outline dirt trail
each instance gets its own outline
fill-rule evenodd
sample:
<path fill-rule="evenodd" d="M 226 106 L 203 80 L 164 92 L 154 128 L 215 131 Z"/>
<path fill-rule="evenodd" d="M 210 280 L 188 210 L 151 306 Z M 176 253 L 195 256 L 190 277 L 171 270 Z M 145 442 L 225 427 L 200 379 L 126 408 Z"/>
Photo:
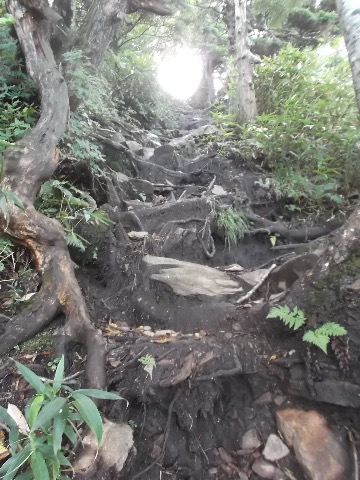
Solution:
<path fill-rule="evenodd" d="M 153 480 L 160 478 L 198 480 L 239 478 L 243 480 L 266 478 L 303 480 L 307 475 L 292 453 L 263 467 L 261 453 L 270 435 L 277 434 L 276 412 L 285 408 L 314 409 L 322 413 L 336 429 L 337 440 L 348 450 L 358 441 L 360 395 L 360 385 L 356 336 L 351 338 L 351 357 L 347 344 L 337 344 L 337 354 L 324 355 L 319 349 L 309 348 L 277 320 L 265 320 L 270 307 L 281 299 L 286 304 L 286 295 L 304 273 L 315 264 L 321 242 L 308 242 L 327 234 L 339 224 L 309 225 L 301 218 L 291 219 L 283 208 L 260 183 L 261 174 L 251 170 L 242 159 L 228 160 L 202 150 L 200 140 L 216 130 L 205 115 L 182 118 L 184 130 L 156 147 L 157 137 L 146 145 L 130 144 L 112 134 L 101 138 L 111 153 L 111 173 L 107 184 L 109 194 L 103 207 L 115 224 L 101 233 L 81 230 L 81 235 L 91 240 L 92 250 L 87 258 L 82 257 L 78 277 L 89 306 L 92 320 L 108 339 L 107 385 L 109 389 L 118 392 L 129 401 L 129 409 L 123 402 L 104 404 L 104 412 L 111 421 L 129 423 L 134 431 L 134 446 L 121 473 L 101 458 L 88 471 L 76 478 L 96 479 Z M 323 287 L 324 295 L 313 300 L 322 312 L 310 320 L 316 322 L 325 313 L 355 334 L 359 317 L 359 298 L 354 284 L 358 272 L 350 268 L 342 277 Z M 225 244 L 225 232 L 217 224 L 217 215 L 229 207 L 242 211 L 248 222 L 250 232 L 230 250 Z M 142 367 L 138 360 L 150 354 L 157 362 L 151 377 Z M 249 431 L 256 431 L 259 442 L 246 450 L 244 443 Z M 68 353 L 68 365 L 78 366 L 80 352 L 75 349 Z M 347 459 L 343 476 L 338 480 L 352 478 L 352 459 Z M 255 292 L 245 301 L 239 302 L 252 288 Z M 276 234 L 276 249 L 269 239 Z M 260 476 L 271 466 L 269 477 Z M 271 274 L 261 282 L 273 264 Z"/>

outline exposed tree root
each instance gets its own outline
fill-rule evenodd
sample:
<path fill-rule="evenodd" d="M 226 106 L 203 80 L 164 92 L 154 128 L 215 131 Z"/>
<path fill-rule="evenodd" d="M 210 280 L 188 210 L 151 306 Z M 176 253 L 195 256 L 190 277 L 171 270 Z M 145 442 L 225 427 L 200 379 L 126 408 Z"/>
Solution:
<path fill-rule="evenodd" d="M 313 240 L 317 238 L 328 234 L 337 228 L 338 228 L 342 225 L 339 223 L 330 225 L 330 224 L 325 225 L 320 227 L 309 227 L 298 229 L 290 229 L 280 222 L 274 222 L 267 219 L 261 217 L 253 213 L 246 212 L 245 215 L 248 220 L 261 224 L 266 231 L 270 234 L 277 233 L 286 239 L 295 242 L 305 242 L 309 240 Z M 252 233 L 256 233 L 255 229 Z"/>
<path fill-rule="evenodd" d="M 55 316 L 61 312 L 65 315 L 67 322 L 65 347 L 69 341 L 83 343 L 88 351 L 87 366 L 87 376 L 91 387 L 103 388 L 105 381 L 105 351 L 103 339 L 91 324 L 80 288 L 74 274 L 74 265 L 69 255 L 63 230 L 57 221 L 48 218 L 36 211 L 32 205 L 41 184 L 51 176 L 55 169 L 58 161 L 56 146 L 65 129 L 68 115 L 68 91 L 64 80 L 59 72 L 50 47 L 51 24 L 43 15 L 41 9 L 42 1 L 37 15 L 33 15 L 33 2 L 10 0 L 9 10 L 17 20 L 15 26 L 25 57 L 28 71 L 40 90 L 41 98 L 41 115 L 37 124 L 30 133 L 23 138 L 20 147 L 15 148 L 5 155 L 6 168 L 3 188 L 11 191 L 24 203 L 25 211 L 9 204 L 10 219 L 9 224 L 1 213 L 0 218 L 0 226 L 11 238 L 27 247 L 42 278 L 41 289 L 34 298 L 34 303 L 8 324 L 7 328 L 1 339 L 0 353 L 5 354 L 17 344 L 30 338 L 50 323 Z"/>

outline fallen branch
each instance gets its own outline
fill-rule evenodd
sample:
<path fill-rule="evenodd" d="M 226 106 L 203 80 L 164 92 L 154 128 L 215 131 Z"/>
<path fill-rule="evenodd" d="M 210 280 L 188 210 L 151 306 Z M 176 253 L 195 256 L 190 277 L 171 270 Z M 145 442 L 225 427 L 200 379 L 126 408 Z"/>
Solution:
<path fill-rule="evenodd" d="M 268 277 L 270 274 L 277 266 L 276 264 L 272 264 L 270 268 L 268 270 L 261 278 L 259 282 L 245 295 L 235 302 L 236 304 L 240 304 L 247 300 L 258 290 Z"/>

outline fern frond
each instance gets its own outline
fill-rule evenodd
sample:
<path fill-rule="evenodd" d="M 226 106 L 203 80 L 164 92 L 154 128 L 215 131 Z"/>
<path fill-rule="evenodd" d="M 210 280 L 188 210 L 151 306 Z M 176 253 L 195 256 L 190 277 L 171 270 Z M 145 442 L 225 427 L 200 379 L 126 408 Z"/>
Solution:
<path fill-rule="evenodd" d="M 297 307 L 292 310 L 286 305 L 282 306 L 273 307 L 268 313 L 267 318 L 278 318 L 287 326 L 294 330 L 297 330 L 306 323 L 306 318 L 303 311 Z"/>
<path fill-rule="evenodd" d="M 317 329 L 314 331 L 318 334 L 325 335 L 331 337 L 343 336 L 347 334 L 348 333 L 346 329 L 340 325 L 334 322 L 327 322 Z"/>
<path fill-rule="evenodd" d="M 85 243 L 88 243 L 84 238 L 77 234 L 72 230 L 71 230 L 67 232 L 66 240 L 68 244 L 68 245 L 73 246 L 83 252 L 87 249 Z"/>
<path fill-rule="evenodd" d="M 327 347 L 329 343 L 330 339 L 330 337 L 326 335 L 317 332 L 317 330 L 313 331 L 310 330 L 305 333 L 302 338 L 303 340 L 316 346 L 322 350 L 326 355 L 327 353 Z"/>

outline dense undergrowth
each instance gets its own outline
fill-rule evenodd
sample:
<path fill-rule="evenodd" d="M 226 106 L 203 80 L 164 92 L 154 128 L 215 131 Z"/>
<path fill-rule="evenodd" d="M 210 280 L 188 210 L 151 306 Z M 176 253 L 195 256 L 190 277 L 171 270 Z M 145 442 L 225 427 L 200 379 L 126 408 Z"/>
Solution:
<path fill-rule="evenodd" d="M 214 119 L 221 127 L 221 137 L 217 140 L 225 153 L 237 153 L 261 164 L 264 169 L 264 187 L 272 190 L 277 197 L 289 200 L 300 207 L 320 208 L 324 204 L 340 205 L 345 194 L 360 185 L 360 173 L 358 162 L 360 143 L 359 124 L 348 62 L 341 49 L 332 53 L 326 52 L 331 49 L 324 46 L 322 50 L 298 49 L 288 45 L 275 58 L 266 58 L 258 68 L 255 83 L 257 97 L 260 113 L 255 123 L 241 129 L 223 109 L 217 109 L 214 114 Z"/>

